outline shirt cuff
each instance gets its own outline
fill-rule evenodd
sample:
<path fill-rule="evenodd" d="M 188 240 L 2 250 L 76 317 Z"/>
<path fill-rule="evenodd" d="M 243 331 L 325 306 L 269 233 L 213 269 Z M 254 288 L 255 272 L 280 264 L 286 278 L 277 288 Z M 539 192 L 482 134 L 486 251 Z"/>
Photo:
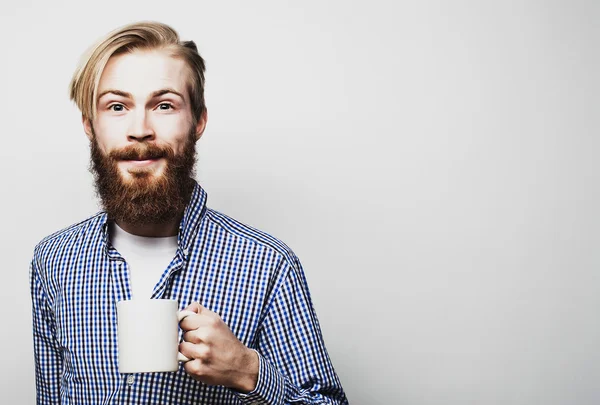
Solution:
<path fill-rule="evenodd" d="M 285 378 L 279 373 L 277 369 L 273 366 L 257 351 L 253 349 L 257 353 L 259 360 L 259 372 L 257 384 L 254 390 L 247 394 L 235 392 L 244 405 L 272 405 L 283 404 L 285 387 Z"/>

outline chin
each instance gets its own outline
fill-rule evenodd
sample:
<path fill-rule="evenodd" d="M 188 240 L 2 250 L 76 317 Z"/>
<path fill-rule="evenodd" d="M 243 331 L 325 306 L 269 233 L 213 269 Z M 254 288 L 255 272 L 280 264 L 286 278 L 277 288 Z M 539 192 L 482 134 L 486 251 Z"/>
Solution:
<path fill-rule="evenodd" d="M 119 171 L 120 171 L 121 177 L 123 181 L 128 182 L 143 178 L 144 179 L 155 178 L 155 179 L 159 178 L 164 174 L 163 165 L 157 167 L 121 167 Z"/>
<path fill-rule="evenodd" d="M 158 172 L 155 170 L 142 169 L 144 170 L 137 169 L 133 170 L 130 169 L 120 173 L 121 180 L 126 184 L 132 184 L 141 181 L 154 181 L 158 180 L 161 176 L 162 172 Z"/>

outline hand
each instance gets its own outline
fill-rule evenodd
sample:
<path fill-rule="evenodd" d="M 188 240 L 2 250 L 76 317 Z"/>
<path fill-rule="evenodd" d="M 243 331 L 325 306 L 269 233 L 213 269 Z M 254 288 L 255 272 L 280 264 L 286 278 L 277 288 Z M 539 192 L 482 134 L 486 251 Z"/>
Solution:
<path fill-rule="evenodd" d="M 194 303 L 184 309 L 197 313 L 193 315 L 189 315 L 180 322 L 180 326 L 183 331 L 183 341 L 179 347 L 179 351 L 191 360 L 184 364 L 185 371 L 195 379 L 209 385 L 222 385 L 246 393 L 250 392 L 255 389 L 258 380 L 259 360 L 256 352 L 248 348 L 241 342 L 237 338 L 218 315 L 198 303 Z"/>

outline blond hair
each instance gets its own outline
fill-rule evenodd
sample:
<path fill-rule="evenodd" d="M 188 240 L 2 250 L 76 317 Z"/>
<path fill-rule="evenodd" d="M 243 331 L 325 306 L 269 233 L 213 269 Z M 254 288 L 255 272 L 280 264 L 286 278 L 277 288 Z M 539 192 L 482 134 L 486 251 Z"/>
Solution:
<path fill-rule="evenodd" d="M 205 109 L 204 94 L 204 78 L 205 64 L 193 41 L 181 41 L 177 32 L 169 26 L 163 23 L 148 21 L 143 21 L 123 26 L 112 31 L 89 48 L 82 57 L 69 85 L 70 99 L 75 102 L 84 117 L 92 120 L 96 117 L 97 101 L 97 93 L 101 76 L 110 57 L 125 53 L 130 53 L 136 50 L 166 50 L 170 56 L 184 60 L 189 68 L 188 92 L 190 97 L 194 123 L 198 122 Z"/>

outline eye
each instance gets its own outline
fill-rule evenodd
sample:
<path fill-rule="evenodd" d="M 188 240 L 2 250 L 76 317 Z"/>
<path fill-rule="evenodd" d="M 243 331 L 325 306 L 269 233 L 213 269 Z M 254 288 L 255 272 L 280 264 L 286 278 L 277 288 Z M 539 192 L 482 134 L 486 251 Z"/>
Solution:
<path fill-rule="evenodd" d="M 169 110 L 174 108 L 174 106 L 170 103 L 165 102 L 160 104 L 158 106 L 160 110 Z"/>
<path fill-rule="evenodd" d="M 124 108 L 124 105 L 120 104 L 113 104 L 109 106 L 108 109 L 113 111 L 116 112 L 122 112 Z"/>

